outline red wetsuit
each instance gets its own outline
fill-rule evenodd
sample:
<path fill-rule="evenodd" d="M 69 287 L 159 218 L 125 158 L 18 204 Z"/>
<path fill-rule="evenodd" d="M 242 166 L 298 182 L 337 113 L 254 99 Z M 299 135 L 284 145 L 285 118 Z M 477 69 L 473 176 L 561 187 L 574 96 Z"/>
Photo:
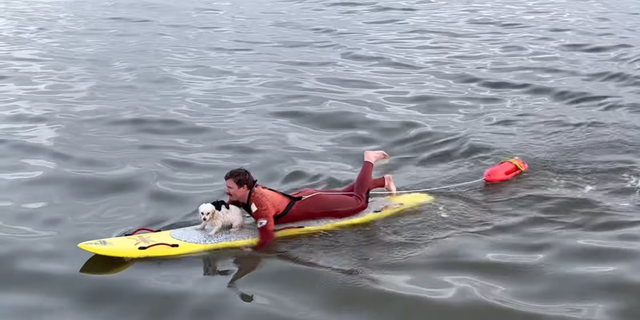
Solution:
<path fill-rule="evenodd" d="M 246 204 L 232 203 L 243 208 L 252 215 L 257 224 L 260 236 L 259 242 L 255 249 L 260 249 L 272 241 L 274 237 L 275 224 L 282 224 L 314 219 L 329 218 L 341 218 L 353 215 L 361 212 L 367 208 L 369 191 L 376 188 L 381 188 L 385 186 L 384 177 L 372 179 L 373 163 L 365 161 L 357 178 L 354 183 L 342 189 L 325 190 L 305 189 L 294 192 L 290 195 L 258 185 L 251 190 Z M 307 198 L 302 197 L 313 195 Z"/>

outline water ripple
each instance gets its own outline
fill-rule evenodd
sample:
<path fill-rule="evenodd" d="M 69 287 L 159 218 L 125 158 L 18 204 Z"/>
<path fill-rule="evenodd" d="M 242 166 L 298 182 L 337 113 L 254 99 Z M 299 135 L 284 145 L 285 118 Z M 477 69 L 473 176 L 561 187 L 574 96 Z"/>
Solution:
<path fill-rule="evenodd" d="M 459 288 L 469 288 L 478 296 L 488 301 L 499 304 L 506 307 L 529 312 L 538 312 L 549 315 L 562 316 L 567 316 L 581 319 L 590 318 L 596 318 L 600 310 L 600 306 L 594 305 L 576 305 L 568 304 L 544 305 L 527 303 L 509 298 L 502 294 L 506 288 L 493 284 L 485 282 L 469 277 L 447 277 L 443 279 Z"/>
<path fill-rule="evenodd" d="M 0 221 L 0 237 L 19 238 L 38 238 L 51 237 L 56 235 L 56 233 L 48 231 L 37 230 L 27 226 L 10 225 Z"/>

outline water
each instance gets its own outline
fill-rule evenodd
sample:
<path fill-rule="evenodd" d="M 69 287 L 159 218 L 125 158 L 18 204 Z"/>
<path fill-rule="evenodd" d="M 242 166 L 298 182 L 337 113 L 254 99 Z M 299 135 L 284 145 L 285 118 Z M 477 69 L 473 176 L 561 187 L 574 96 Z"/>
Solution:
<path fill-rule="evenodd" d="M 0 183 L 0 319 L 254 319 L 637 319 L 640 257 L 639 183 L 640 63 L 637 35 L 640 30 L 640 4 L 632 1 L 577 0 L 561 1 L 342 1 L 338 0 L 228 1 L 7 0 L 0 4 Z M 479 179 L 485 169 L 503 159 L 517 155 L 529 163 L 531 172 L 494 187 L 478 184 L 434 192 L 436 203 L 370 225 L 278 242 L 281 255 L 228 251 L 187 258 L 130 262 L 92 256 L 76 247 L 78 242 L 121 234 L 138 227 L 167 228 L 196 223 L 195 209 L 201 202 L 223 197 L 223 173 L 239 165 L 249 168 L 261 183 L 286 191 L 298 187 L 341 186 L 354 180 L 365 149 L 385 149 L 393 159 L 375 170 L 376 175 L 392 173 L 400 189 L 424 188 Z"/>

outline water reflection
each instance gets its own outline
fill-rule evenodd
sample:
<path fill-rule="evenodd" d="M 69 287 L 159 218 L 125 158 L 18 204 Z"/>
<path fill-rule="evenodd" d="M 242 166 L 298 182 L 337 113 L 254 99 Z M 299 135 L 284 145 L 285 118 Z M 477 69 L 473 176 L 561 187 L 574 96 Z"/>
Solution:
<path fill-rule="evenodd" d="M 246 293 L 237 286 L 237 281 L 257 270 L 264 259 L 276 259 L 298 265 L 327 271 L 336 272 L 343 275 L 355 277 L 374 283 L 378 283 L 373 277 L 366 275 L 358 268 L 340 268 L 333 266 L 325 265 L 312 261 L 303 259 L 291 253 L 282 251 L 276 251 L 272 248 L 271 251 L 260 252 L 250 251 L 231 250 L 208 253 L 201 256 L 203 272 L 203 276 L 231 276 L 227 284 L 227 288 L 233 290 L 241 300 L 248 303 L 253 302 L 254 298 L 253 294 Z M 88 259 L 78 272 L 89 275 L 111 275 L 116 274 L 128 269 L 136 263 L 155 260 L 156 259 L 132 259 L 94 255 Z M 221 269 L 217 267 L 229 258 L 235 266 L 237 270 L 229 269 Z"/>

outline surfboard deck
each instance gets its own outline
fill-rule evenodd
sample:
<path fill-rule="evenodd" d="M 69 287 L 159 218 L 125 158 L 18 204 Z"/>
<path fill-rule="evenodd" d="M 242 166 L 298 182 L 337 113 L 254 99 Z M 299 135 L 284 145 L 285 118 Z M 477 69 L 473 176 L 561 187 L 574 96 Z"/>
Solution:
<path fill-rule="evenodd" d="M 122 236 L 86 241 L 78 244 L 79 248 L 92 253 L 107 256 L 126 258 L 138 258 L 165 257 L 187 255 L 206 251 L 254 246 L 259 241 L 259 232 L 254 222 L 246 223 L 239 231 L 231 232 L 227 229 L 218 231 L 214 236 L 209 236 L 210 226 L 201 231 L 196 229 L 197 225 L 163 231 L 136 234 L 128 236 Z M 341 219 L 321 219 L 304 221 L 293 223 L 276 225 L 275 237 L 278 238 L 330 230 L 369 222 L 383 218 L 423 204 L 434 202 L 434 196 L 422 193 L 408 193 L 380 198 L 372 198 L 367 209 L 359 214 Z"/>

